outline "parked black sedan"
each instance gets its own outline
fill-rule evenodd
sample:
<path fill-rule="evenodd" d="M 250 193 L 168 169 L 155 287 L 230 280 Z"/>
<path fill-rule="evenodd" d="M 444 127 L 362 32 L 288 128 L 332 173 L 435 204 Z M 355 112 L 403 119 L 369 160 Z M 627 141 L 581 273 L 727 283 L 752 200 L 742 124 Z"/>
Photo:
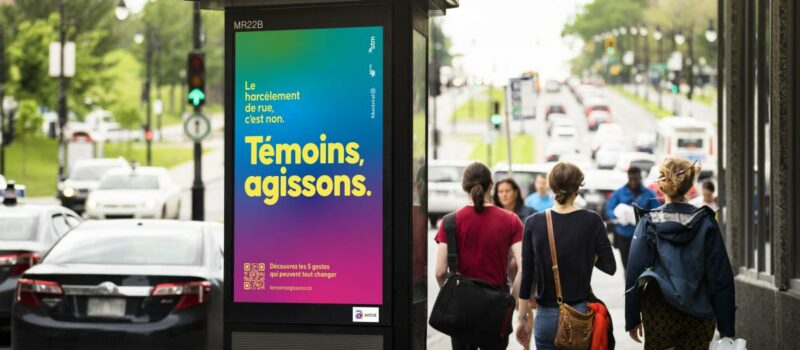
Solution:
<path fill-rule="evenodd" d="M 81 218 L 74 212 L 64 207 L 47 205 L 20 205 L 0 205 L 0 331 L 8 332 L 10 325 L 10 317 L 12 305 L 15 297 L 17 282 L 25 271 L 39 262 L 41 258 L 59 238 L 82 222 Z"/>
<path fill-rule="evenodd" d="M 56 244 L 39 265 L 27 271 L 19 282 L 12 314 L 12 346 L 17 350 L 40 349 L 170 349 L 222 349 L 222 290 L 223 268 L 222 225 L 217 223 L 124 220 L 88 222 L 67 235 Z"/>

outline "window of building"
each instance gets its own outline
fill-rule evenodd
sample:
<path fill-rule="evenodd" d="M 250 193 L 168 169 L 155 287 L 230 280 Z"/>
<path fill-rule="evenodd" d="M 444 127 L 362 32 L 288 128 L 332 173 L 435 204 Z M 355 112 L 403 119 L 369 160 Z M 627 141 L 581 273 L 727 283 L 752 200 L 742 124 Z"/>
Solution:
<path fill-rule="evenodd" d="M 747 91 L 748 105 L 746 115 L 747 143 L 754 146 L 747 150 L 744 164 L 746 204 L 744 203 L 745 213 L 745 231 L 744 248 L 746 267 L 759 274 L 771 275 L 774 271 L 772 255 L 772 236 L 770 212 L 771 205 L 770 156 L 770 67 L 769 62 L 771 46 L 770 29 L 771 25 L 770 8 L 771 0 L 750 0 L 747 4 L 747 30 L 749 34 L 747 40 Z"/>

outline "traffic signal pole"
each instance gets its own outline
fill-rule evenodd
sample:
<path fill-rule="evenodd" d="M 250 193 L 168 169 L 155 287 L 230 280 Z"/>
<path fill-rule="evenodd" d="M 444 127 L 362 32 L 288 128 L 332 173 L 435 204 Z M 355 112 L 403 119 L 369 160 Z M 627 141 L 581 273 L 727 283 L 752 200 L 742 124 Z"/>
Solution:
<path fill-rule="evenodd" d="M 199 221 L 204 221 L 204 184 L 202 180 L 202 146 L 200 141 L 194 141 L 194 178 L 192 186 L 192 220 Z M 194 43 L 193 47 L 196 52 L 202 49 L 201 32 L 201 23 L 200 2 L 194 2 L 193 6 L 193 39 Z M 199 103 L 194 103 L 194 109 L 195 113 L 202 113 L 202 105 Z"/>

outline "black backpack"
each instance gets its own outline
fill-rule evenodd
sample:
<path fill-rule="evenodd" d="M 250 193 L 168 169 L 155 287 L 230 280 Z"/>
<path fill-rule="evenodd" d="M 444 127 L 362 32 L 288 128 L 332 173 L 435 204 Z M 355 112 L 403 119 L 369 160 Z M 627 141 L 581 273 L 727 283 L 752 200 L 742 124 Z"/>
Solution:
<path fill-rule="evenodd" d="M 485 342 L 491 342 L 509 335 L 512 331 L 511 319 L 514 311 L 515 301 L 505 288 L 499 288 L 479 279 L 466 277 L 458 273 L 457 264 L 458 251 L 456 237 L 456 213 L 450 213 L 444 217 L 444 228 L 447 235 L 448 253 L 448 276 L 436 299 L 430 317 L 429 324 L 434 328 L 450 336 L 478 345 Z"/>

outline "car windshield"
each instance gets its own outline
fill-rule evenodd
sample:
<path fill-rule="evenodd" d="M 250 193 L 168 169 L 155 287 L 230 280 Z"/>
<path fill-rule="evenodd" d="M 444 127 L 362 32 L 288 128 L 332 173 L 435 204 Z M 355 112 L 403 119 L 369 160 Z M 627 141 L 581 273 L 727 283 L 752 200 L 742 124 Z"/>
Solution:
<path fill-rule="evenodd" d="M 47 256 L 44 262 L 58 264 L 91 264 L 114 265 L 200 265 L 202 260 L 202 236 L 199 232 L 175 230 L 168 231 L 126 232 L 120 233 L 94 229 L 92 230 L 74 231 L 67 235 L 55 245 Z"/>
<path fill-rule="evenodd" d="M 463 171 L 463 167 L 455 166 L 432 166 L 429 170 L 429 174 L 428 174 L 430 182 L 461 182 L 461 176 Z"/>
<path fill-rule="evenodd" d="M 104 175 L 107 170 L 117 167 L 114 165 L 107 165 L 103 166 L 85 166 L 77 167 L 73 172 L 70 177 L 70 179 L 75 180 L 97 180 Z"/>
<path fill-rule="evenodd" d="M 158 179 L 156 175 L 111 175 L 113 176 L 106 177 L 99 186 L 100 189 L 109 189 L 118 190 L 122 189 L 131 190 L 155 190 L 159 188 L 158 183 Z"/>
<path fill-rule="evenodd" d="M 36 216 L 12 216 L 0 215 L 0 241 L 28 241 L 34 239 L 36 222 Z"/>

